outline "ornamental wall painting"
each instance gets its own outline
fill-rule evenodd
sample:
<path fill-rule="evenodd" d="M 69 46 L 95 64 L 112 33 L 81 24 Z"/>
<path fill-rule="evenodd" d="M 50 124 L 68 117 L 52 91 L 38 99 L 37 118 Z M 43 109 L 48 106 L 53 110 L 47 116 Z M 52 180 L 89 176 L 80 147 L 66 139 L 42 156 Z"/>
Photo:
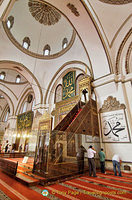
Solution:
<path fill-rule="evenodd" d="M 100 113 L 102 138 L 102 142 L 110 143 L 114 142 L 119 143 L 126 143 L 130 142 L 130 137 L 129 132 L 126 115 L 125 111 L 125 107 L 126 108 L 124 104 L 120 104 L 116 99 L 111 96 L 109 96 L 105 102 L 104 100 L 104 103 L 101 109 L 100 108 Z"/>

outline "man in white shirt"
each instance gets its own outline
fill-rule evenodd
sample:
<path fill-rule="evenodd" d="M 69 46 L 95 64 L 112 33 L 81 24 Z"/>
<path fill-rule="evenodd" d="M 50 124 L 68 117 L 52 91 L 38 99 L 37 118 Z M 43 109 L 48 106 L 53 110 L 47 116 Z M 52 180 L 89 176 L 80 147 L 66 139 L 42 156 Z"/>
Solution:
<path fill-rule="evenodd" d="M 116 175 L 117 177 L 116 167 L 117 167 L 119 175 L 120 176 L 122 176 L 121 173 L 120 167 L 121 159 L 118 154 L 115 154 L 112 158 L 113 168 L 115 177 Z"/>
<path fill-rule="evenodd" d="M 93 177 L 97 177 L 96 174 L 96 169 L 94 157 L 96 153 L 97 152 L 93 149 L 92 145 L 90 145 L 88 151 L 87 150 L 88 154 L 88 158 L 89 172 L 89 176 L 91 176 L 92 175 L 92 171 L 93 173 Z"/>

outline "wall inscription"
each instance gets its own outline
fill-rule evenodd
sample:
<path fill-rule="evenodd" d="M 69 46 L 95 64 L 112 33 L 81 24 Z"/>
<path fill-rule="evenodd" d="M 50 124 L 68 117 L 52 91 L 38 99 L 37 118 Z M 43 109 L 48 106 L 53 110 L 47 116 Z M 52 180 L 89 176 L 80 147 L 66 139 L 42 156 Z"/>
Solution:
<path fill-rule="evenodd" d="M 100 114 L 101 116 L 102 135 L 102 141 L 105 142 L 130 142 L 130 140 L 128 128 L 126 120 L 125 111 L 124 109 L 120 110 L 117 110 L 109 112 L 104 112 Z"/>
<path fill-rule="evenodd" d="M 75 96 L 75 71 L 70 71 L 72 72 L 68 72 L 63 78 L 63 94 L 62 99 L 64 100 L 72 97 Z"/>

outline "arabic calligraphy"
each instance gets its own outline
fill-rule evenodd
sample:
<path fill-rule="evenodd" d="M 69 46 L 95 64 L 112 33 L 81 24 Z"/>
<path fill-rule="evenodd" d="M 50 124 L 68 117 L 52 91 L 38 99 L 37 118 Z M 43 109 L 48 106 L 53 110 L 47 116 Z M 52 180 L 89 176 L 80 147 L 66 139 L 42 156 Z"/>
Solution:
<path fill-rule="evenodd" d="M 75 73 L 73 70 L 72 72 L 68 72 L 63 78 L 63 97 L 62 98 L 63 100 L 69 98 L 73 96 L 75 96 Z"/>
<path fill-rule="evenodd" d="M 109 135 L 111 132 L 117 137 L 118 137 L 120 136 L 116 134 L 116 133 L 121 131 L 126 129 L 124 128 L 116 128 L 122 124 L 120 122 L 116 122 L 116 125 L 112 127 L 109 121 L 108 120 L 108 124 L 110 128 L 110 132 L 109 130 L 106 134 L 104 133 L 105 136 Z"/>
<path fill-rule="evenodd" d="M 101 114 L 102 128 L 102 132 L 103 142 L 128 142 L 130 141 L 128 128 L 127 126 L 126 119 L 124 114 L 124 110 L 119 110 L 117 111 L 105 112 Z"/>

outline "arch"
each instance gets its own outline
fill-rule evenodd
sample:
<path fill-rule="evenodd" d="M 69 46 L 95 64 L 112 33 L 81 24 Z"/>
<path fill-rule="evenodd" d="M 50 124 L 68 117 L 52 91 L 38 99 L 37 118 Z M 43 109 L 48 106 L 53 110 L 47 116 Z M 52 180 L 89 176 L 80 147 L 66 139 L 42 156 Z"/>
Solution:
<path fill-rule="evenodd" d="M 25 78 L 30 84 L 31 85 L 35 95 L 36 103 L 37 104 L 42 104 L 43 94 L 42 96 L 42 91 L 40 85 L 38 81 L 32 72 L 22 64 L 14 61 L 6 60 L 2 60 L 4 61 L 0 61 L 0 68 L 6 68 L 6 69 L 8 68 L 18 71 L 21 75 L 25 77 Z"/>
<path fill-rule="evenodd" d="M 9 110 L 11 109 L 9 107 L 8 102 L 4 108 L 2 114 L 1 114 L 1 121 L 5 121 L 8 110 L 8 114 L 9 114 Z M 9 115 L 8 116 L 9 116 Z"/>
<path fill-rule="evenodd" d="M 128 40 L 132 34 L 132 28 L 131 28 L 126 35 L 123 40 L 118 50 L 116 60 L 115 73 L 118 75 L 121 71 L 121 66 L 120 68 L 121 63 L 120 62 L 122 53 L 125 46 Z"/>
<path fill-rule="evenodd" d="M 29 94 L 33 94 L 33 92 L 32 88 L 27 88 L 25 92 L 24 90 L 24 93 L 20 96 L 17 108 L 16 109 L 15 115 L 16 113 L 16 115 L 20 114 L 22 107 L 26 99 L 26 97 L 27 99 Z"/>
<path fill-rule="evenodd" d="M 78 13 L 78 15 L 71 9 L 68 6 L 69 3 L 66 2 L 65 1 L 63 5 L 58 1 L 53 2 L 52 0 L 48 0 L 49 5 L 50 4 L 60 11 L 68 20 L 74 28 L 84 48 L 89 60 L 90 60 L 90 64 L 92 67 L 93 72 L 95 79 L 101 78 L 99 77 L 101 73 L 103 77 L 104 76 L 108 75 L 114 72 L 113 71 L 112 63 L 110 55 L 111 55 L 109 44 L 105 34 L 97 16 L 92 7 L 89 1 L 80 0 L 76 0 L 74 4 L 75 9 Z M 65 7 L 67 7 L 70 9 L 64 9 L 64 5 L 65 3 Z M 98 71 L 99 67 L 97 66 L 103 66 Z M 97 55 L 97 56 L 95 60 L 95 55 Z M 84 44 L 83 40 L 84 41 L 86 42 Z M 84 34 L 84 30 L 85 28 L 85 32 Z M 95 47 L 99 46 L 98 47 L 98 48 Z"/>
<path fill-rule="evenodd" d="M 7 102 L 8 105 L 10 109 L 10 114 L 11 116 L 14 115 L 14 105 L 10 97 L 11 92 L 9 90 L 8 91 L 6 87 L 4 90 L 1 90 L 0 88 L 0 92 L 3 96 Z M 8 95 L 7 96 L 7 94 L 8 94 Z"/>
<path fill-rule="evenodd" d="M 130 62 L 129 63 L 130 59 L 130 55 L 132 54 L 132 42 L 131 42 L 128 48 L 126 56 L 125 66 L 126 74 L 130 73 L 131 71 L 132 73 L 132 69 L 130 69 L 130 64 L 129 66 Z"/>
<path fill-rule="evenodd" d="M 55 90 L 55 94 L 54 103 L 59 102 L 60 98 L 61 98 L 62 101 L 62 84 L 58 84 Z M 59 96 L 59 97 L 56 96 L 60 95 Z M 61 89 L 61 93 L 60 91 Z"/>
<path fill-rule="evenodd" d="M 51 87 L 55 86 L 56 88 L 57 84 L 56 86 L 57 82 L 56 81 L 67 72 L 71 71 L 72 69 L 76 70 L 74 69 L 79 69 L 80 71 L 85 74 L 85 70 L 87 69 L 88 70 L 88 74 L 92 77 L 93 80 L 93 74 L 91 69 L 84 63 L 80 61 L 70 61 L 72 62 L 67 62 L 60 67 L 59 69 L 54 75 L 50 82 L 46 91 L 45 97 L 44 100 L 44 104 L 48 104 L 49 100 L 48 99 L 50 93 L 54 91 L 55 87 L 54 89 Z M 74 64 L 79 65 L 80 67 L 80 69 L 79 67 L 74 67 L 70 68 L 71 66 L 69 65 L 73 65 Z M 67 68 L 67 66 L 70 66 L 70 67 Z M 68 69 L 66 71 L 65 67 L 66 68 Z M 81 66 L 83 68 L 81 69 Z"/>
<path fill-rule="evenodd" d="M 85 74 L 81 73 L 76 77 L 75 84 L 76 82 L 76 95 L 79 95 L 79 84 L 78 83 L 79 79 L 83 77 L 84 75 Z"/>

